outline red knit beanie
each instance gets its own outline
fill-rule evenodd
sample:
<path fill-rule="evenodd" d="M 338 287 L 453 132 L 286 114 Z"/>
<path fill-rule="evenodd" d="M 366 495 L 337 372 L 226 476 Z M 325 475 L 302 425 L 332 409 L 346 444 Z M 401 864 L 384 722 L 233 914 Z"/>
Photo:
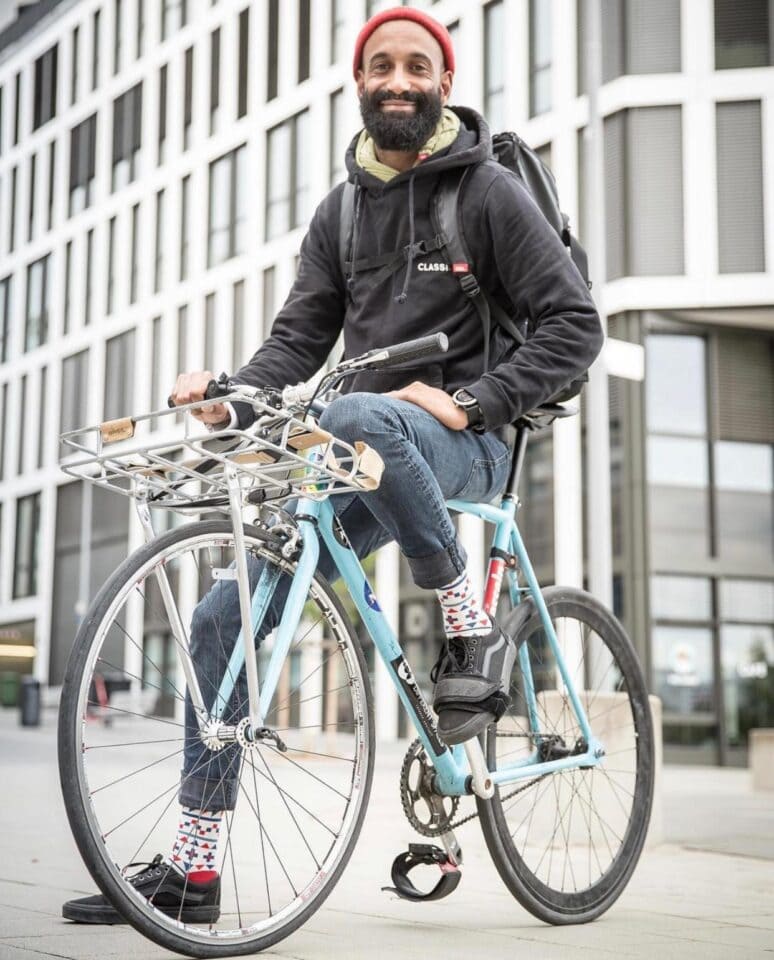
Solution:
<path fill-rule="evenodd" d="M 455 59 L 451 36 L 445 27 L 439 22 L 422 11 L 414 8 L 406 7 L 397 7 L 385 10 L 376 14 L 368 20 L 361 30 L 356 41 L 353 62 L 353 73 L 356 79 L 361 66 L 363 49 L 368 39 L 375 30 L 386 22 L 394 20 L 410 20 L 425 28 L 438 42 L 441 47 L 444 59 L 445 68 L 453 73 L 455 69 Z"/>

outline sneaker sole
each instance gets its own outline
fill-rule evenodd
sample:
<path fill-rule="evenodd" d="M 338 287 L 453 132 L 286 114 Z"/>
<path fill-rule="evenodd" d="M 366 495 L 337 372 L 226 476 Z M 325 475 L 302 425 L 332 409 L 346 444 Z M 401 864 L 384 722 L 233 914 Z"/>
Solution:
<path fill-rule="evenodd" d="M 65 903 L 62 909 L 62 917 L 75 923 L 88 924 L 114 925 L 125 924 L 128 922 L 111 906 L 79 907 L 72 907 Z M 207 906 L 185 908 L 181 913 L 179 919 L 185 923 L 204 923 L 209 924 L 217 922 L 220 916 L 219 907 Z M 173 918 L 178 919 L 178 908 L 171 908 L 157 907 L 161 912 Z"/>

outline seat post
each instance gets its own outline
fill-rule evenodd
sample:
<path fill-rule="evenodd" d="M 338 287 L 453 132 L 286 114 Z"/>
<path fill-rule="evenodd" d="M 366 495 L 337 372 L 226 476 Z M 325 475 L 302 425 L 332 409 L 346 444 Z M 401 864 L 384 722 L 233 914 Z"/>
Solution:
<path fill-rule="evenodd" d="M 506 495 L 516 498 L 517 496 L 520 477 L 524 461 L 528 436 L 528 432 L 527 428 L 523 426 L 518 426 L 516 432 L 510 472 L 506 489 Z"/>

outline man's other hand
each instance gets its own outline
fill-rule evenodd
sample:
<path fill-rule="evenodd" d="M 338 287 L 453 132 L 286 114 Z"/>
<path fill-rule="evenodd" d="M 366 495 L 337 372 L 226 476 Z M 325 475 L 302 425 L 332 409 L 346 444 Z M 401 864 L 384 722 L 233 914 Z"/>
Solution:
<path fill-rule="evenodd" d="M 211 371 L 198 371 L 194 372 L 179 374 L 171 395 L 174 405 L 179 406 L 204 400 L 205 392 L 209 382 L 215 378 Z M 223 425 L 230 421 L 229 411 L 223 403 L 216 403 L 204 408 L 190 411 L 192 416 L 203 423 L 214 426 Z"/>
<path fill-rule="evenodd" d="M 406 401 L 415 404 L 428 412 L 448 428 L 459 431 L 465 429 L 468 425 L 468 419 L 465 411 L 456 406 L 450 396 L 442 390 L 416 381 L 399 390 L 393 391 L 384 394 L 389 397 Z"/>

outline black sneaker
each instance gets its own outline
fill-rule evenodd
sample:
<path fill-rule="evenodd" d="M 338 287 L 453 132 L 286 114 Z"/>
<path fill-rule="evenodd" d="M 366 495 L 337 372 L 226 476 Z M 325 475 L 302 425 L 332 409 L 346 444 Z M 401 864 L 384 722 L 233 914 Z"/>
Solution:
<path fill-rule="evenodd" d="M 141 871 L 128 878 L 128 882 L 161 911 L 186 923 L 216 923 L 220 915 L 220 877 L 216 874 L 214 878 L 201 882 L 186 878 L 164 861 L 159 853 L 150 863 L 128 865 L 144 867 Z M 62 916 L 66 919 L 79 923 L 104 924 L 121 924 L 127 922 L 103 895 L 97 894 L 63 903 Z"/>
<path fill-rule="evenodd" d="M 445 649 L 431 672 L 431 679 L 436 682 L 433 705 L 438 715 L 438 730 L 442 739 L 449 745 L 461 743 L 482 733 L 488 725 L 499 719 L 510 704 L 509 685 L 516 652 L 513 641 L 494 623 L 492 631 L 488 635 L 477 637 L 452 637 L 446 639 Z"/>

